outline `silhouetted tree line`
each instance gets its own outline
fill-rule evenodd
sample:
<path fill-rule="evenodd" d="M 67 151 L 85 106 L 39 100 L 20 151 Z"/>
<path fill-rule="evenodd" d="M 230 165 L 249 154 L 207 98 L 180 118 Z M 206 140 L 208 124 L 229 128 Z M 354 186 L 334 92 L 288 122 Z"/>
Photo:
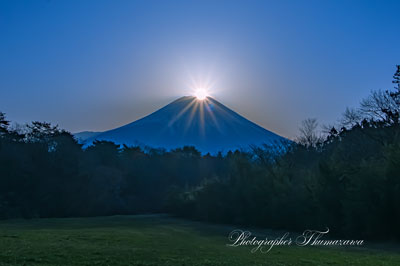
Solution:
<path fill-rule="evenodd" d="M 372 92 L 370 96 L 362 101 L 359 108 L 346 110 L 339 125 L 325 127 L 324 135 L 317 133 L 318 123 L 313 119 L 304 120 L 298 141 L 274 146 L 252 147 L 251 151 L 237 151 L 214 155 L 202 155 L 193 147 L 184 147 L 170 151 L 122 146 L 106 141 L 96 141 L 85 150 L 70 133 L 48 123 L 34 122 L 22 129 L 12 129 L 4 114 L 0 112 L 0 218 L 64 217 L 167 212 L 178 216 L 213 222 L 249 225 L 289 230 L 322 229 L 329 227 L 334 234 L 352 237 L 400 239 L 400 144 L 400 65 L 392 81 L 397 85 L 394 90 Z"/>
<path fill-rule="evenodd" d="M 163 150 L 150 149 L 145 151 L 138 147 L 121 146 L 107 141 L 95 141 L 92 146 L 84 150 L 71 134 L 47 123 L 34 122 L 26 127 L 23 133 L 9 129 L 9 123 L 1 113 L 0 120 L 0 218 L 17 218 L 81 216 L 162 212 L 166 196 L 174 187 L 191 187 L 199 184 L 202 179 L 220 175 L 225 171 L 222 156 L 202 156 L 194 147 L 186 147 L 167 152 Z"/>
<path fill-rule="evenodd" d="M 315 119 L 308 119 L 303 122 L 297 142 L 286 146 L 278 152 L 267 148 L 254 148 L 250 153 L 236 152 L 223 158 L 229 166 L 222 174 L 212 179 L 203 180 L 202 184 L 174 195 L 169 200 L 169 211 L 178 215 L 211 222 L 240 224 L 289 230 L 322 229 L 329 227 L 333 234 L 351 237 L 400 240 L 400 124 L 399 116 L 400 108 L 400 65 L 394 76 L 395 90 L 375 91 L 367 98 L 362 101 L 359 108 L 346 111 L 338 126 L 325 126 L 325 135 L 318 134 L 317 129 L 318 125 Z"/>

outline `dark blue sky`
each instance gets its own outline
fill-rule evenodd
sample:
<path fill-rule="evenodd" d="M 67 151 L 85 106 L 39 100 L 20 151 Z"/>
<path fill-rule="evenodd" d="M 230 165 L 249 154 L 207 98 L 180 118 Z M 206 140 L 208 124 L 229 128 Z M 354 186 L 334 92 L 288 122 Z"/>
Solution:
<path fill-rule="evenodd" d="M 178 97 L 191 94 L 195 86 L 209 86 L 211 95 L 224 104 L 264 127 L 284 136 L 293 137 L 301 120 L 310 117 L 318 118 L 321 123 L 331 123 L 338 119 L 346 106 L 354 106 L 373 89 L 390 89 L 395 66 L 400 63 L 400 38 L 399 23 L 400 1 L 136 1 L 3 1 L 0 6 L 0 111 L 6 112 L 9 119 L 21 123 L 34 120 L 49 121 L 73 132 L 85 130 L 105 130 L 125 124 L 150 113 Z"/>

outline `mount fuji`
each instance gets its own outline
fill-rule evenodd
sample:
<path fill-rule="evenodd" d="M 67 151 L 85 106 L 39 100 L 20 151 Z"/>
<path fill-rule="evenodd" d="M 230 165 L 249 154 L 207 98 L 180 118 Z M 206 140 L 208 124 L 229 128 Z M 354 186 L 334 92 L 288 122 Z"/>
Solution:
<path fill-rule="evenodd" d="M 211 97 L 200 100 L 195 97 L 190 96 L 186 96 L 178 99 L 149 115 L 126 125 L 110 130 L 103 132 L 82 132 L 74 135 L 85 146 L 89 146 L 96 140 L 103 140 L 112 141 L 118 144 L 125 144 L 129 146 L 147 146 L 155 148 L 162 148 L 171 149 L 186 146 L 194 146 L 203 153 L 207 153 L 226 152 L 230 150 L 243 149 L 248 149 L 251 145 L 260 146 L 264 144 L 269 145 L 286 141 L 286 139 L 272 132 L 267 130 L 248 120 Z"/>

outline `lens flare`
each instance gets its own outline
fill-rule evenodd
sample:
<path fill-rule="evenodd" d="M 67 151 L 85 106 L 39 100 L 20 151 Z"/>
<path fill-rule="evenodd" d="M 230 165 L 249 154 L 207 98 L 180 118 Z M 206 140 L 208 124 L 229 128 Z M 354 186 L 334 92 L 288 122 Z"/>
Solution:
<path fill-rule="evenodd" d="M 200 88 L 196 90 L 195 95 L 198 100 L 203 100 L 207 98 L 208 94 L 207 90 L 202 88 Z"/>

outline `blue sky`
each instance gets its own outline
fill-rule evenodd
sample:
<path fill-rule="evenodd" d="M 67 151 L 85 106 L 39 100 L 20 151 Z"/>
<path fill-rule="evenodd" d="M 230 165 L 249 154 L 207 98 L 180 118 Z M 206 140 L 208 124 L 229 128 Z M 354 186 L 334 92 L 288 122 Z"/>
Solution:
<path fill-rule="evenodd" d="M 4 1 L 0 2 L 0 111 L 5 112 L 10 120 L 22 123 L 34 120 L 51 122 L 73 132 L 88 130 L 106 130 L 128 123 L 146 115 L 181 96 L 190 95 L 196 86 L 209 87 L 211 96 L 253 121 L 270 130 L 287 137 L 294 137 L 301 120 L 310 117 L 318 118 L 321 124 L 335 122 L 347 106 L 354 106 L 372 90 L 390 88 L 395 65 L 400 63 L 399 1 L 139 1 Z"/>

